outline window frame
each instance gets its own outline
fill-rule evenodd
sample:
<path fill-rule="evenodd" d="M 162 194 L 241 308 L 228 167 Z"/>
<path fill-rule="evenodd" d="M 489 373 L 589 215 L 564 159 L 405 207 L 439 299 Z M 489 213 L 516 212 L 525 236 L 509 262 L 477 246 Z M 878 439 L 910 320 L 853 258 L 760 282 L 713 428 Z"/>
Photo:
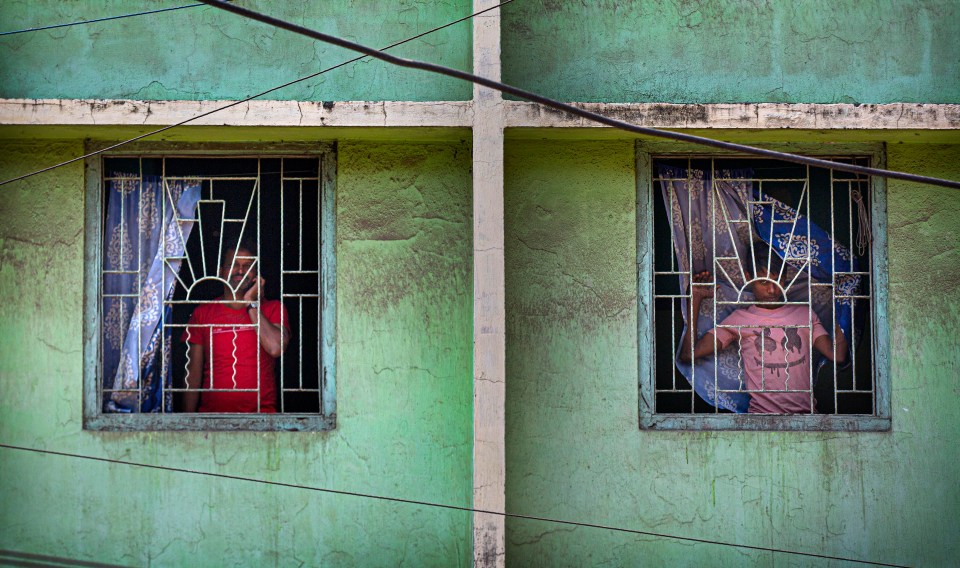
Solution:
<path fill-rule="evenodd" d="M 710 431 L 717 430 L 791 431 L 891 431 L 890 379 L 890 348 L 888 318 L 888 286 L 886 178 L 872 177 L 870 187 L 872 209 L 870 213 L 873 239 L 871 251 L 872 322 L 874 337 L 874 383 L 875 387 L 874 415 L 779 415 L 656 413 L 655 396 L 654 309 L 654 228 L 653 211 L 655 195 L 652 169 L 655 158 L 686 158 L 690 157 L 717 158 L 750 158 L 754 156 L 719 150 L 704 151 L 702 147 L 691 144 L 661 141 L 637 141 L 635 151 L 637 206 L 636 212 L 637 250 L 639 420 L 640 430 Z M 802 143 L 764 143 L 765 148 L 814 156 L 860 156 L 868 158 L 872 167 L 885 167 L 885 151 L 882 143 L 818 144 Z"/>
<path fill-rule="evenodd" d="M 84 321 L 83 346 L 83 422 L 85 430 L 126 431 L 325 431 L 336 428 L 336 202 L 337 144 L 320 142 L 271 144 L 264 143 L 250 144 L 156 142 L 126 144 L 122 149 L 85 158 Z M 221 414 L 153 413 L 104 413 L 99 386 L 102 379 L 99 372 L 102 335 L 102 278 L 104 209 L 103 159 L 131 154 L 153 158 L 176 157 L 219 158 L 278 158 L 300 156 L 315 156 L 320 160 L 321 238 L 320 252 L 321 298 L 321 408 L 319 414 Z M 87 142 L 86 153 L 99 151 L 112 145 L 105 142 Z"/>

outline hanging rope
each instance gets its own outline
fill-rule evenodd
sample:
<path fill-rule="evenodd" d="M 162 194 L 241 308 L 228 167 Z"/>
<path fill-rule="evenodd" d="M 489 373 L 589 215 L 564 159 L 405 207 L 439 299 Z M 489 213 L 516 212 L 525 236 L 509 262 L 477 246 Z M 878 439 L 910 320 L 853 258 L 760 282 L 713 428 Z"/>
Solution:
<path fill-rule="evenodd" d="M 851 188 L 851 200 L 857 204 L 858 214 L 858 229 L 856 243 L 858 255 L 863 257 L 869 245 L 872 241 L 872 234 L 869 216 L 864 201 L 862 193 L 862 181 L 860 181 L 855 188 Z"/>

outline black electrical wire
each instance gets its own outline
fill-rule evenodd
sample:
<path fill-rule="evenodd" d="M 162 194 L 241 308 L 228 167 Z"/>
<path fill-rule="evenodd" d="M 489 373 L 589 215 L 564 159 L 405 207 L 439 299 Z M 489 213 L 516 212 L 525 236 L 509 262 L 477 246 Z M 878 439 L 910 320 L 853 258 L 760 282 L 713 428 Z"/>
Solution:
<path fill-rule="evenodd" d="M 122 565 L 107 564 L 100 562 L 95 562 L 79 560 L 73 558 L 15 551 L 7 549 L 0 549 L 0 565 L 5 566 L 15 566 L 35 568 L 123 568 Z"/>
<path fill-rule="evenodd" d="M 311 79 L 333 70 L 364 59 L 367 55 L 361 55 L 314 73 L 282 84 L 242 99 L 180 121 L 86 154 L 25 174 L 0 182 L 1 186 L 24 179 L 95 156 L 189 123 L 199 119 L 250 101 L 286 87 Z M 380 51 L 385 51 L 436 32 L 467 20 L 510 3 L 515 0 L 505 0 L 498 4 L 473 13 L 469 15 L 383 47 Z"/>
<path fill-rule="evenodd" d="M 6 444 L 0 444 L 0 448 L 120 465 L 202 476 L 235 481 L 248 482 L 279 487 L 345 496 L 372 499 L 404 504 L 483 514 L 588 528 L 592 528 L 630 534 L 743 549 L 785 554 L 879 566 L 906 568 L 902 565 L 768 547 L 748 545 L 632 529 L 607 525 L 487 510 L 461 506 L 333 489 L 260 479 L 167 466 L 125 461 L 100 457 Z"/>
<path fill-rule="evenodd" d="M 335 36 L 314 30 L 219 0 L 199 0 L 204 3 L 276 27 L 367 55 L 395 65 L 427 71 L 464 80 L 550 107 L 603 124 L 633 133 L 695 144 L 817 167 L 960 189 L 960 181 L 949 180 L 851 164 L 845 164 L 832 161 L 765 149 L 688 134 L 635 125 L 614 119 L 513 86 L 441 65 L 392 56 L 363 45 Z"/>
<path fill-rule="evenodd" d="M 54 29 L 86 24 L 101 22 L 153 14 L 202 6 L 205 4 L 199 3 L 185 5 L 127 14 L 80 21 L 18 30 L 4 32 L 0 32 L 0 37 L 17 34 Z"/>

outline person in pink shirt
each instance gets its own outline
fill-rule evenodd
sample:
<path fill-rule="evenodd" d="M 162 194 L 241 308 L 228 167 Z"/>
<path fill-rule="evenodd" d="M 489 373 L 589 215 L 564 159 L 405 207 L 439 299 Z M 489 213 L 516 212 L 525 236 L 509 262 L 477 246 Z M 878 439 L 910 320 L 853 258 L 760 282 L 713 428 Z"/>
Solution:
<path fill-rule="evenodd" d="M 835 329 L 836 345 L 808 304 L 788 304 L 781 274 L 782 260 L 763 243 L 755 246 L 754 271 L 747 273 L 748 285 L 755 298 L 755 304 L 736 310 L 694 343 L 689 330 L 696 330 L 702 301 L 716 295 L 711 273 L 707 271 L 694 275 L 689 310 L 692 317 L 681 340 L 680 360 L 687 363 L 725 349 L 734 343 L 738 343 L 746 390 L 751 396 L 748 413 L 797 414 L 814 412 L 815 402 L 812 392 L 812 348 L 829 360 L 844 363 L 847 355 L 847 342 L 839 327 Z"/>

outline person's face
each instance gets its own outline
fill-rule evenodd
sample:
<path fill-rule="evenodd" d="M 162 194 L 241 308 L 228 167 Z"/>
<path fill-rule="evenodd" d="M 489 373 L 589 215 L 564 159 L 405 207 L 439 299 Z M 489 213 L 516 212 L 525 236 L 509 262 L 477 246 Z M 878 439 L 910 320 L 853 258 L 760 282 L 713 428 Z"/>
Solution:
<path fill-rule="evenodd" d="M 255 261 L 253 258 L 242 258 L 245 257 L 254 257 L 253 253 L 246 248 L 241 248 L 236 251 L 235 255 L 229 251 L 225 256 L 223 265 L 220 269 L 220 277 L 229 283 L 231 288 L 236 291 L 240 291 L 251 286 L 255 278 L 251 269 Z"/>
<path fill-rule="evenodd" d="M 757 268 L 756 280 L 751 284 L 751 289 L 755 297 L 758 302 L 782 304 L 785 300 L 783 288 L 784 283 L 776 280 L 778 275 L 776 272 L 769 274 L 764 267 Z M 769 304 L 767 307 L 776 307 Z"/>

